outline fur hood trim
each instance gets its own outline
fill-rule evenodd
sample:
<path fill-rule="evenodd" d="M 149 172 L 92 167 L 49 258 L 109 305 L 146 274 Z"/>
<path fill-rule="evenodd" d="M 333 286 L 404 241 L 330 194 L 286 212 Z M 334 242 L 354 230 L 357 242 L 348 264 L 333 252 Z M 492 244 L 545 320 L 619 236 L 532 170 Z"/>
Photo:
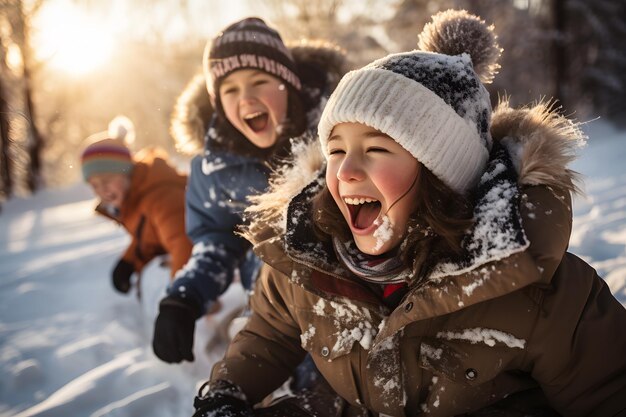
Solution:
<path fill-rule="evenodd" d="M 178 151 L 186 155 L 196 155 L 202 151 L 204 144 L 204 137 L 214 111 L 207 89 L 203 72 L 199 71 L 187 84 L 177 99 L 171 116 L 170 131 Z M 324 95 L 321 99 L 322 105 L 334 89 L 343 75 L 350 69 L 345 51 L 338 46 L 330 42 L 321 40 L 302 40 L 298 42 L 287 44 L 301 73 L 304 94 L 310 88 L 315 88 L 320 76 L 325 78 Z M 308 109 L 309 112 L 316 109 Z"/>
<path fill-rule="evenodd" d="M 203 148 L 203 140 L 210 118 L 214 111 L 210 101 L 203 72 L 199 72 L 190 80 L 176 100 L 172 114 L 170 124 L 170 133 L 174 139 L 177 151 L 186 155 L 194 155 L 199 153 Z"/>
<path fill-rule="evenodd" d="M 491 131 L 493 139 L 499 141 L 508 149 L 519 177 L 519 183 L 523 185 L 545 185 L 566 190 L 573 193 L 581 193 L 581 179 L 580 174 L 566 167 L 576 158 L 578 150 L 585 145 L 587 137 L 582 131 L 579 124 L 559 114 L 554 102 L 539 102 L 532 106 L 515 109 L 510 107 L 508 99 L 504 98 L 493 112 Z"/>
<path fill-rule="evenodd" d="M 273 172 L 270 179 L 267 193 L 249 197 L 252 204 L 246 211 L 247 215 L 251 217 L 251 222 L 247 228 L 242 231 L 242 235 L 254 245 L 272 236 L 281 236 L 285 233 L 286 227 L 287 209 L 293 198 L 298 194 L 309 184 L 321 175 L 321 171 L 325 166 L 325 158 L 320 148 L 320 144 L 316 137 L 311 137 L 304 141 L 292 144 L 290 159 Z"/>
<path fill-rule="evenodd" d="M 573 192 L 580 192 L 580 175 L 566 167 L 574 160 L 578 149 L 585 144 L 586 137 L 580 129 L 580 125 L 557 113 L 555 107 L 549 103 L 541 102 L 533 106 L 514 109 L 509 106 L 508 100 L 504 99 L 493 112 L 491 132 L 494 140 L 499 141 L 507 148 L 518 175 L 518 184 L 523 185 L 544 185 Z M 246 210 L 251 219 L 251 223 L 242 235 L 255 245 L 271 237 L 281 236 L 285 234 L 287 221 L 287 209 L 292 199 L 309 184 L 315 181 L 322 181 L 321 172 L 325 165 L 325 160 L 321 152 L 319 141 L 313 139 L 292 148 L 292 160 L 272 175 L 268 192 L 264 194 L 254 197 L 252 206 Z"/>

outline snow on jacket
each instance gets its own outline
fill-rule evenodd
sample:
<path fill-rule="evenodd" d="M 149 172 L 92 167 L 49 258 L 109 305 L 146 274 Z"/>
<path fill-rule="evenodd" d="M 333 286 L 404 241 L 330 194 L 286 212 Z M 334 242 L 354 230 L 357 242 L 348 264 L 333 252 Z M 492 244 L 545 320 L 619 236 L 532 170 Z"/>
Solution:
<path fill-rule="evenodd" d="M 199 74 L 194 78 L 179 97 L 172 120 L 172 134 L 180 150 L 189 153 L 204 149 L 203 153 L 192 160 L 186 200 L 187 234 L 194 244 L 191 259 L 180 272 L 168 290 L 169 294 L 190 300 L 203 313 L 231 284 L 237 269 L 244 287 L 249 290 L 257 276 L 261 263 L 251 250 L 251 244 L 236 234 L 243 221 L 243 211 L 249 204 L 248 197 L 262 192 L 267 188 L 270 169 L 266 161 L 252 157 L 243 156 L 215 149 L 216 132 L 208 126 L 214 112 L 210 100 L 203 75 Z M 333 45 L 321 42 L 308 42 L 304 41 L 290 48 L 300 70 L 324 80 L 323 87 L 314 90 L 303 76 L 303 92 L 318 99 L 307 112 L 308 126 L 316 126 L 324 103 L 347 68 L 343 52 Z"/>
<path fill-rule="evenodd" d="M 529 109 L 513 110 L 505 103 L 493 113 L 493 138 L 506 147 L 507 152 L 495 152 L 481 181 L 484 186 L 474 212 L 477 224 L 467 236 L 470 257 L 459 263 L 442 262 L 432 270 L 425 284 L 412 288 L 392 312 L 361 282 L 340 265 L 330 248 L 312 238 L 308 211 L 311 197 L 324 184 L 322 157 L 310 153 L 274 183 L 273 191 L 259 199 L 257 218 L 249 227 L 255 251 L 269 266 L 264 267 L 251 300 L 253 315 L 245 328 L 233 340 L 223 360 L 214 366 L 211 380 L 227 380 L 238 385 L 253 403 L 262 399 L 285 380 L 308 351 L 327 382 L 344 400 L 336 415 L 449 416 L 464 414 L 487 415 L 515 415 L 514 406 L 523 414 L 535 403 L 567 416 L 613 416 L 626 410 L 626 310 L 611 294 L 605 283 L 588 264 L 566 251 L 571 230 L 571 192 L 575 174 L 565 168 L 573 157 L 573 145 L 581 134 L 571 123 L 540 105 Z"/>
<path fill-rule="evenodd" d="M 96 208 L 97 212 L 120 223 L 133 238 L 122 258 L 133 265 L 136 272 L 141 272 L 145 265 L 159 255 L 170 254 L 171 277 L 188 261 L 192 246 L 185 232 L 185 190 L 187 179 L 185 175 L 180 174 L 163 159 L 159 157 L 148 156 L 139 160 L 134 164 L 129 191 L 121 207 L 117 216 L 110 214 L 101 204 Z"/>

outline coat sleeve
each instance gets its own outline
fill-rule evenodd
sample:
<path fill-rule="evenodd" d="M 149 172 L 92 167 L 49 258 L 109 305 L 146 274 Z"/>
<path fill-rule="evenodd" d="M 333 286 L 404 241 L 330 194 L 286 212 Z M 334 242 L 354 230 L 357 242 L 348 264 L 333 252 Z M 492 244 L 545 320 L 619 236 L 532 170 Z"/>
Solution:
<path fill-rule="evenodd" d="M 157 235 L 158 240 L 165 250 L 171 256 L 171 276 L 173 277 L 176 272 L 183 267 L 189 258 L 192 246 L 190 241 L 186 234 L 184 217 L 185 209 L 185 202 L 184 187 L 169 187 L 156 188 L 156 192 L 151 194 L 146 200 L 145 212 Z"/>
<path fill-rule="evenodd" d="M 290 376 L 305 356 L 305 352 L 300 343 L 301 330 L 291 313 L 293 309 L 294 286 L 288 282 L 287 276 L 268 266 L 264 265 L 251 300 L 253 313 L 244 329 L 233 339 L 223 360 L 214 365 L 211 380 L 227 380 L 241 387 L 247 397 L 254 405 L 277 388 Z"/>
<path fill-rule="evenodd" d="M 203 160 L 200 156 L 192 159 L 191 170 L 186 193 L 186 226 L 187 234 L 193 245 L 192 254 L 185 266 L 176 274 L 176 278 L 168 290 L 169 295 L 183 298 L 197 306 L 202 313 L 227 289 L 233 280 L 234 272 L 245 259 L 247 251 L 251 249 L 250 243 L 240 236 L 236 235 L 236 231 L 243 221 L 243 211 L 248 205 L 247 196 L 265 189 L 267 182 L 266 173 L 244 164 L 225 167 L 205 175 L 202 168 Z"/>
<path fill-rule="evenodd" d="M 626 309 L 614 298 L 606 284 L 587 263 L 568 252 L 557 270 L 550 289 L 545 293 L 537 326 L 529 342 L 529 353 L 533 378 L 538 381 L 553 407 L 562 415 L 573 416 L 613 416 L 626 411 Z"/>

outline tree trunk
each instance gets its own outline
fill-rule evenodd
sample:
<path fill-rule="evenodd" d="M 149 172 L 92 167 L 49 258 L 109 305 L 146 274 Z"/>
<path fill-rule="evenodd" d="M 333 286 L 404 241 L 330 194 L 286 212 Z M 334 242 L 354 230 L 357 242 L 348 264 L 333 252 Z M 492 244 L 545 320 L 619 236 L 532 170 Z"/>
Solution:
<path fill-rule="evenodd" d="M 1 81 L 0 84 L 0 181 L 1 187 L 0 192 L 4 198 L 8 198 L 12 195 L 13 189 L 13 184 L 11 174 L 9 151 L 10 147 L 8 111 L 8 106 L 5 97 L 5 91 Z"/>
<path fill-rule="evenodd" d="M 561 104 L 566 108 L 567 94 L 565 87 L 567 84 L 567 49 L 568 43 L 566 38 L 567 34 L 566 0 L 553 0 L 552 7 L 553 22 L 556 35 L 554 38 L 553 53 L 554 61 L 554 97 L 558 99 Z"/>
<path fill-rule="evenodd" d="M 33 94 L 32 87 L 33 83 L 32 78 L 32 71 L 35 60 L 33 56 L 34 52 L 31 46 L 31 39 L 30 35 L 31 23 L 31 19 L 35 12 L 42 4 L 41 0 L 35 2 L 30 14 L 26 11 L 24 1 L 19 1 L 21 25 L 21 47 L 23 63 L 24 100 L 28 121 L 28 133 L 29 137 L 27 153 L 29 158 L 29 166 L 27 170 L 27 174 L 26 183 L 29 191 L 34 192 L 39 188 L 41 175 L 41 154 L 44 143 L 43 137 L 36 124 L 36 112 L 34 103 L 32 98 Z"/>
<path fill-rule="evenodd" d="M 29 191 L 34 192 L 40 187 L 41 163 L 41 153 L 44 143 L 43 138 L 36 125 L 35 118 L 36 113 L 32 98 L 32 92 L 31 88 L 32 82 L 29 69 L 25 65 L 24 70 L 24 89 L 26 110 L 29 118 L 29 126 L 28 130 L 30 137 L 29 146 L 27 151 L 29 158 L 29 167 L 27 171 L 27 176 L 26 180 Z"/>

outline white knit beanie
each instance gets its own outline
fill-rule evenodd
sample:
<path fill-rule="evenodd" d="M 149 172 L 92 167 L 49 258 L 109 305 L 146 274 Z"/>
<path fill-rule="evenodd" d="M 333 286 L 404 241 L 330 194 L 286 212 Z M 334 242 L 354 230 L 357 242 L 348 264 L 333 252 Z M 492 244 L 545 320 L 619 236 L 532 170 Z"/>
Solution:
<path fill-rule="evenodd" d="M 427 25 L 420 36 L 420 50 L 390 55 L 345 75 L 331 96 L 320 119 L 318 130 L 323 152 L 327 156 L 327 141 L 335 125 L 346 122 L 358 122 L 379 130 L 393 138 L 434 174 L 455 191 L 463 194 L 476 184 L 487 162 L 492 143 L 490 132 L 491 106 L 489 94 L 482 83 L 490 82 L 499 67 L 497 61 L 501 52 L 492 27 L 488 27 L 485 22 L 465 11 L 447 11 L 433 16 L 433 22 Z"/>

